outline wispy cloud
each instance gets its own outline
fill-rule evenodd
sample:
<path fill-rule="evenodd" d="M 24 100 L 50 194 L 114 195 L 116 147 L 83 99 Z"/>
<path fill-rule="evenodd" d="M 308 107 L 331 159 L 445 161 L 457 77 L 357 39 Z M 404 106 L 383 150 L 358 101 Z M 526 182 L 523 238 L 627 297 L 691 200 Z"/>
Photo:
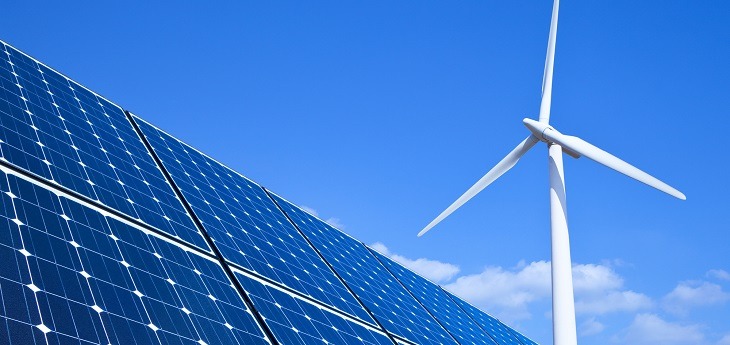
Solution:
<path fill-rule="evenodd" d="M 691 308 L 696 307 L 716 305 L 722 304 L 730 300 L 730 293 L 725 292 L 720 285 L 704 281 L 685 281 L 679 283 L 674 289 L 663 298 L 663 306 L 666 311 L 676 315 L 686 315 Z"/>
<path fill-rule="evenodd" d="M 702 326 L 694 324 L 686 325 L 666 321 L 655 314 L 644 313 L 636 315 L 632 323 L 624 332 L 623 336 L 619 336 L 617 340 L 621 342 L 636 345 L 649 345 L 664 344 L 671 345 L 694 344 L 705 344 L 705 337 L 702 331 Z"/>
<path fill-rule="evenodd" d="M 300 206 L 301 209 L 313 215 L 318 217 L 319 216 L 318 212 L 314 209 L 310 207 L 306 206 Z"/>
<path fill-rule="evenodd" d="M 632 312 L 651 308 L 653 304 L 652 300 L 646 295 L 632 291 L 607 291 L 603 296 L 578 296 L 575 305 L 577 314 L 600 315 L 616 312 Z"/>
<path fill-rule="evenodd" d="M 343 230 L 345 229 L 345 225 L 343 224 L 339 218 L 331 217 L 324 221 L 333 227 L 339 229 L 339 230 Z"/>
<path fill-rule="evenodd" d="M 333 227 L 334 227 L 340 230 L 344 230 L 345 229 L 345 225 L 343 224 L 339 218 L 333 217 L 328 218 L 324 221 Z M 316 209 L 306 206 L 300 206 L 301 209 L 317 217 L 319 217 L 319 213 Z"/>
<path fill-rule="evenodd" d="M 578 328 L 578 331 L 581 336 L 588 336 L 595 335 L 601 333 L 605 329 L 605 325 L 598 321 L 597 321 L 595 317 L 591 317 L 580 324 Z"/>
<path fill-rule="evenodd" d="M 719 269 L 708 270 L 707 275 L 708 277 L 720 280 L 726 281 L 730 281 L 730 273 L 724 270 L 720 269 Z"/>
<path fill-rule="evenodd" d="M 457 266 L 452 264 L 424 258 L 410 259 L 400 255 L 392 253 L 383 243 L 378 242 L 371 245 L 370 247 L 383 254 L 395 261 L 417 273 L 430 280 L 437 283 L 444 282 L 451 280 L 461 269 Z"/>

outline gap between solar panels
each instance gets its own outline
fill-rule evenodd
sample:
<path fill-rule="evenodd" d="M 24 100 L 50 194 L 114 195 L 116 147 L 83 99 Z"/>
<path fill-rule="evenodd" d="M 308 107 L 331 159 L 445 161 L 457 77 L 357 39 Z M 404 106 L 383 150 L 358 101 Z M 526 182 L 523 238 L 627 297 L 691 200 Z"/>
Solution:
<path fill-rule="evenodd" d="M 367 326 L 371 328 L 380 326 L 384 329 L 381 325 L 370 323 L 358 317 L 338 309 L 279 282 L 260 273 L 247 268 L 238 263 L 228 259 L 223 255 L 223 262 L 235 269 L 244 272 L 249 276 L 253 277 L 260 281 L 264 281 L 270 284 L 276 285 L 281 290 L 316 305 L 348 320 Z M 149 144 L 149 149 L 151 149 L 155 159 L 159 159 L 159 163 L 164 171 L 166 176 L 169 176 L 171 185 L 173 185 L 176 192 L 178 191 L 184 194 L 178 184 L 174 183 L 174 178 L 167 168 L 159 155 L 155 152 L 152 143 L 148 140 L 137 120 L 167 135 L 176 140 L 179 140 L 145 120 L 130 112 L 127 112 L 133 123 L 135 128 L 140 130 L 141 136 L 144 140 L 145 145 Z M 239 173 L 198 150 L 195 148 L 183 143 L 187 148 L 196 152 L 249 182 L 261 189 L 269 200 L 280 210 L 280 206 L 273 200 L 270 193 L 264 188 Z M 337 273 L 331 266 L 321 255 L 315 247 L 309 243 L 309 239 L 304 235 L 298 232 L 307 245 L 322 261 L 337 278 Z M 297 225 L 292 223 L 285 212 L 280 212 L 287 220 L 293 228 L 298 231 Z M 183 194 L 180 198 L 186 207 L 193 205 L 185 198 Z M 358 301 L 359 297 L 350 291 L 347 291 Z M 201 221 L 196 214 L 194 209 L 192 212 L 197 221 Z M 405 343 L 413 344 L 411 341 L 403 339 Z M 361 304 L 358 305 L 367 311 L 367 309 Z M 385 334 L 391 334 L 386 331 L 379 331 Z M 206 236 L 212 237 L 206 230 Z M 379 319 L 373 318 L 377 323 Z M 343 286 L 347 287 L 343 282 Z"/>
<path fill-rule="evenodd" d="M 407 340 L 397 336 L 387 331 L 387 330 L 380 321 L 342 277 L 326 259 L 316 246 L 311 241 L 296 223 L 291 218 L 287 212 L 282 208 L 272 195 L 274 193 L 265 188 L 263 188 L 267 195 L 288 220 L 314 250 L 322 260 L 342 283 L 346 288 L 350 292 L 382 330 L 395 344 L 396 342 L 396 337 L 406 342 Z"/>
<path fill-rule="evenodd" d="M 222 254 L 200 220 L 166 168 L 135 120 L 136 116 L 125 109 L 125 114 L 154 160 L 171 186 L 176 195 L 182 202 L 184 207 L 191 217 L 208 244 L 213 250 L 215 257 L 223 267 L 225 272 L 238 292 L 242 295 L 247 305 L 252 311 L 257 320 L 274 343 L 278 342 L 276 338 L 263 317 L 254 304 L 251 298 L 234 274 L 234 270 L 268 286 L 273 287 L 294 297 L 356 323 L 369 329 L 383 334 L 389 337 L 391 341 L 396 342 L 380 323 L 377 319 L 373 317 L 377 325 L 373 325 L 358 318 L 321 302 L 288 287 L 281 285 L 269 278 L 261 275 L 226 259 Z M 348 287 L 355 298 L 359 298 Z M 312 246 L 317 253 L 321 257 L 318 251 Z M 323 259 L 330 269 L 330 265 Z M 308 243 L 306 236 L 302 235 Z"/>
<path fill-rule="evenodd" d="M 139 220 L 118 211 L 108 206 L 98 202 L 59 184 L 53 183 L 35 174 L 11 164 L 0 157 L 0 170 L 4 172 L 18 177 L 29 182 L 72 200 L 85 206 L 96 210 L 107 216 L 112 217 L 138 229 L 146 233 L 173 244 L 195 254 L 205 257 L 212 258 L 212 252 L 206 251 L 200 248 L 185 242 L 181 239 L 159 230 Z"/>

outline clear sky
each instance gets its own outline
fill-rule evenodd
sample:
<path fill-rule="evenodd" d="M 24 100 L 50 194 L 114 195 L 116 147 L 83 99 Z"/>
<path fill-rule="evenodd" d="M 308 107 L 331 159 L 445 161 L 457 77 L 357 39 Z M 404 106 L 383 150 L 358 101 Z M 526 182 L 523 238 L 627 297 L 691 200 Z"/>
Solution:
<path fill-rule="evenodd" d="M 549 0 L 491 1 L 269 1 L 211 4 L 126 2 L 77 4 L 23 1 L 4 7 L 0 22 L 1 38 L 296 203 L 307 206 L 366 243 L 375 245 L 545 345 L 551 343 L 549 268 L 550 255 L 547 150 L 538 144 L 515 168 L 420 240 L 416 233 L 529 134 L 520 119 L 537 116 L 551 5 Z M 726 142 L 730 121 L 730 2 L 723 0 L 691 1 L 562 1 L 556 56 L 552 124 L 564 133 L 579 136 L 680 189 L 689 198 L 684 203 L 585 159 L 565 158 L 566 179 L 580 344 L 730 344 L 730 157 Z"/>

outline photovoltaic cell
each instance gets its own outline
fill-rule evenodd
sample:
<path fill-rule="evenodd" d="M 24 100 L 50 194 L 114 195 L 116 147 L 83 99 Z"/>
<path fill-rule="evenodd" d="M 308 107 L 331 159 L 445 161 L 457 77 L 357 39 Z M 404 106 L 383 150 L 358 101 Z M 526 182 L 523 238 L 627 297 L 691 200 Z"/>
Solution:
<path fill-rule="evenodd" d="M 514 331 L 496 319 L 450 293 L 445 291 L 448 296 L 468 314 L 500 345 L 537 345 L 531 341 L 523 343 L 518 339 L 517 335 L 522 335 L 515 331 Z"/>
<path fill-rule="evenodd" d="M 242 267 L 363 320 L 374 323 L 365 310 L 277 207 L 261 187 L 226 167 L 149 124 L 135 117 L 136 122 L 198 218 L 225 258 Z"/>
<path fill-rule="evenodd" d="M 366 306 L 389 332 L 419 344 L 456 344 L 453 339 L 401 285 L 370 252 L 364 245 L 274 194 L 275 200 L 329 262 Z"/>
<path fill-rule="evenodd" d="M 0 56 L 0 159 L 76 192 L 208 251 L 207 245 L 140 139 L 120 108 L 13 48 L 1 42 L 3 50 Z"/>
<path fill-rule="evenodd" d="M 277 339 L 282 344 L 378 344 L 393 344 L 391 340 L 384 334 L 373 330 L 301 299 L 295 297 L 271 286 L 265 284 L 237 272 L 237 277 L 251 297 L 256 308 L 262 315 Z"/>
<path fill-rule="evenodd" d="M 412 272 L 401 265 L 379 253 L 370 250 L 378 259 L 421 303 L 461 344 L 479 344 L 496 345 L 496 343 L 469 317 L 439 286 Z"/>
<path fill-rule="evenodd" d="M 10 174 L 0 173 L 0 199 L 0 259 L 4 266 L 0 273 L 0 343 L 13 344 L 234 344 L 268 344 L 264 334 L 218 264 L 160 239 L 118 220 Z"/>
<path fill-rule="evenodd" d="M 518 338 L 520 342 L 524 345 L 538 345 L 538 344 L 517 331 L 504 325 L 503 326 L 508 328 L 508 330 L 512 332 L 516 338 Z"/>

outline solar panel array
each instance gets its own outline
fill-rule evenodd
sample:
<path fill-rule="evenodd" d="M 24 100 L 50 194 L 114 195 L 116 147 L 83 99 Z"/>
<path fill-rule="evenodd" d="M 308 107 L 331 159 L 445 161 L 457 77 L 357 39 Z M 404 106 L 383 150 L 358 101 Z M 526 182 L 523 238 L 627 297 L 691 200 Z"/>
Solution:
<path fill-rule="evenodd" d="M 0 258 L 0 344 L 354 344 L 468 344 L 531 345 L 535 343 L 495 319 L 227 167 L 1 41 L 3 50 L 0 56 Z"/>

